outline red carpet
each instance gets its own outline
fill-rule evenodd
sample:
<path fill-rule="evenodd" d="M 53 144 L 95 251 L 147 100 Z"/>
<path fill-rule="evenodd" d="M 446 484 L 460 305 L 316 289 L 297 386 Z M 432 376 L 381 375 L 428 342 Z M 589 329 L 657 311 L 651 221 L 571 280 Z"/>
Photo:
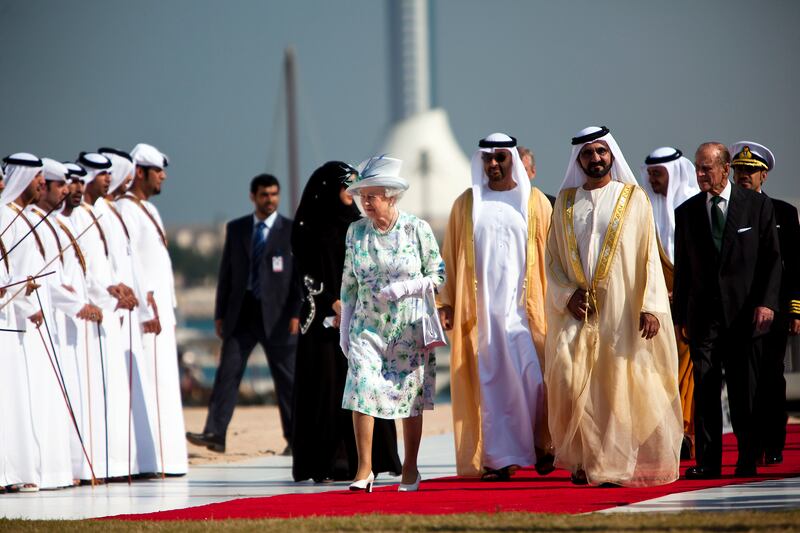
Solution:
<path fill-rule="evenodd" d="M 191 520 L 245 518 L 282 518 L 321 515 L 335 516 L 371 513 L 400 514 L 440 514 L 476 512 L 516 511 L 571 514 L 588 512 L 626 505 L 674 493 L 762 480 L 800 476 L 800 425 L 789 425 L 783 464 L 760 468 L 758 476 L 753 478 L 733 478 L 733 471 L 736 458 L 735 437 L 727 434 L 724 441 L 723 478 L 716 480 L 691 481 L 683 479 L 669 485 L 646 488 L 612 488 L 578 487 L 570 483 L 568 474 L 561 469 L 543 478 L 528 468 L 518 471 L 510 482 L 490 483 L 455 477 L 424 480 L 418 493 L 398 493 L 395 485 L 378 488 L 371 494 L 338 491 L 314 494 L 291 494 L 259 498 L 247 498 L 190 508 L 138 515 L 123 515 L 109 518 L 128 520 Z M 685 462 L 681 470 L 681 474 L 694 462 Z"/>

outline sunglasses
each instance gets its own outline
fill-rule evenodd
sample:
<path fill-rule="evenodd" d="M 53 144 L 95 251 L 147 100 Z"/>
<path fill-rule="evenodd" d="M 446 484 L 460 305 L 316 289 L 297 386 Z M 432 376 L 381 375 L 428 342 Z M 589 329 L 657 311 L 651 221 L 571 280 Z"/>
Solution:
<path fill-rule="evenodd" d="M 499 163 L 503 163 L 509 155 L 505 152 L 488 152 L 482 154 L 482 160 L 487 163 L 493 160 L 497 161 Z"/>

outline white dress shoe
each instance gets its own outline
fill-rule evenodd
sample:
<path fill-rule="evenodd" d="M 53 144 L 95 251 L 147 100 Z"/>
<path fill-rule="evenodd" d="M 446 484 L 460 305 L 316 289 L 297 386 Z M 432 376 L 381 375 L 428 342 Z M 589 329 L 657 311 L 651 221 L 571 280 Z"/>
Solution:
<path fill-rule="evenodd" d="M 351 491 L 364 491 L 371 494 L 375 476 L 371 471 L 369 476 L 364 479 L 355 481 L 348 486 Z"/>
<path fill-rule="evenodd" d="M 421 482 L 421 474 L 417 471 L 417 476 L 415 482 L 411 484 L 400 483 L 398 488 L 398 492 L 413 492 L 418 490 Z"/>

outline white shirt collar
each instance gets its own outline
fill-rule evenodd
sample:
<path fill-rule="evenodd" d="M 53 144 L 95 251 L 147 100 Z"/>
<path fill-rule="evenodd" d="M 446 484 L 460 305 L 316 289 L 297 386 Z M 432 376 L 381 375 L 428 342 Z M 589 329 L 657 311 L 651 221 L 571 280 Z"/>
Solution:
<path fill-rule="evenodd" d="M 720 194 L 719 196 L 727 203 L 729 202 L 731 194 L 732 188 L 731 181 L 729 178 L 726 186 Z M 713 196 L 709 191 L 707 194 L 707 203 L 710 203 Z"/>
<path fill-rule="evenodd" d="M 263 220 L 268 230 L 273 226 L 278 214 L 277 210 Z M 254 213 L 253 215 L 254 227 L 256 227 L 261 221 Z"/>

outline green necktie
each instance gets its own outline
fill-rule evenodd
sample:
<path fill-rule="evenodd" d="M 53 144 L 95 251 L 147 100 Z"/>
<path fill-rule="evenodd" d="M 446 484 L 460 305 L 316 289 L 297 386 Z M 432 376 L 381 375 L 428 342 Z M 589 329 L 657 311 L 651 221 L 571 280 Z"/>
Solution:
<path fill-rule="evenodd" d="M 725 218 L 719 205 L 723 198 L 719 196 L 713 196 L 711 200 L 712 204 L 711 211 L 711 233 L 716 248 L 718 252 L 721 250 L 724 226 L 725 224 Z"/>

